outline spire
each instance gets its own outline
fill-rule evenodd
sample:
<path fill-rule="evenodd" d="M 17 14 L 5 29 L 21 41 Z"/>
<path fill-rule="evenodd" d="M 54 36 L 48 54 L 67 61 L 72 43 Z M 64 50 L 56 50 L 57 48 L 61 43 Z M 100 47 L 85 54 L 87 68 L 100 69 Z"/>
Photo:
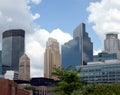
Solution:
<path fill-rule="evenodd" d="M 20 60 L 30 60 L 30 59 L 26 54 L 25 52 L 21 57 Z"/>

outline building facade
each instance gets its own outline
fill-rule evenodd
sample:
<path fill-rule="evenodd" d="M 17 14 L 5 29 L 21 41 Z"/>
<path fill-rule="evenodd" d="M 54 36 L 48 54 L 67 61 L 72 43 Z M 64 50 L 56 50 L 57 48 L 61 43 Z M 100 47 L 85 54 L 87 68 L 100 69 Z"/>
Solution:
<path fill-rule="evenodd" d="M 30 83 L 31 86 L 35 87 L 35 91 L 34 95 L 55 95 L 55 92 L 54 94 L 53 90 L 55 86 L 58 82 L 58 80 L 55 80 L 50 78 L 46 78 L 40 77 L 42 78 L 39 77 L 35 77 L 37 78 L 31 78 Z M 51 86 L 51 84 L 52 84 L 52 85 Z"/>
<path fill-rule="evenodd" d="M 25 31 L 20 29 L 12 29 L 14 30 L 10 30 L 3 32 L 2 39 L 2 61 L 3 73 L 7 72 L 5 71 L 7 70 L 11 70 L 18 71 L 19 63 L 19 59 L 22 55 L 24 52 L 24 44 L 25 40 L 24 42 L 25 35 Z"/>
<path fill-rule="evenodd" d="M 35 78 L 31 78 L 30 81 L 18 80 L 14 80 L 14 83 L 15 81 L 18 85 L 19 83 L 19 89 L 24 89 L 26 87 L 34 88 L 33 94 L 29 94 L 32 95 L 55 95 L 55 93 L 53 91 L 54 88 L 59 81 L 57 80 L 51 79 L 51 78 L 37 77 L 33 77 Z M 32 92 L 30 91 L 29 91 L 30 93 Z M 24 95 L 23 93 L 22 95 Z"/>
<path fill-rule="evenodd" d="M 118 39 L 118 33 L 107 33 L 106 35 L 106 39 L 104 41 L 104 48 L 106 52 L 111 53 L 117 53 L 117 58 L 120 59 L 120 39 Z"/>
<path fill-rule="evenodd" d="M 48 92 L 48 88 L 45 86 L 39 86 L 37 87 L 36 88 L 34 94 L 37 95 L 48 95 L 47 92 Z"/>
<path fill-rule="evenodd" d="M 1 79 L 0 82 L 0 95 L 30 95 L 30 93 L 28 91 L 21 89 L 18 88 L 18 84 L 11 80 L 5 79 Z"/>
<path fill-rule="evenodd" d="M 79 66 L 75 67 L 78 69 L 81 69 L 81 71 L 78 75 L 83 78 L 84 82 L 91 83 L 109 83 L 120 82 L 120 61 L 115 59 L 113 60 L 107 60 L 104 62 L 92 62 L 87 65 Z"/>
<path fill-rule="evenodd" d="M 13 80 L 18 80 L 18 71 L 9 70 L 8 69 L 4 75 L 5 80 L 6 79 Z"/>
<path fill-rule="evenodd" d="M 89 38 L 88 34 L 85 29 L 85 25 L 86 24 L 82 23 L 73 31 L 73 39 L 68 42 L 67 42 L 63 45 L 62 46 L 62 68 L 68 68 L 66 67 L 71 66 L 72 69 L 75 69 L 76 66 L 82 65 L 86 65 L 88 63 L 86 62 L 93 61 L 93 43 L 91 41 L 90 36 Z"/>
<path fill-rule="evenodd" d="M 2 75 L 2 49 L 0 52 L 0 75 Z"/>
<path fill-rule="evenodd" d="M 18 79 L 21 80 L 28 80 L 29 82 L 30 78 L 30 61 L 29 57 L 25 54 L 23 54 L 20 59 L 19 62 L 19 70 Z"/>
<path fill-rule="evenodd" d="M 53 68 L 61 68 L 61 59 L 60 55 L 59 44 L 56 39 L 50 38 L 49 38 L 46 44 L 46 47 L 44 55 L 44 77 L 46 78 L 50 78 L 53 71 Z"/>
<path fill-rule="evenodd" d="M 99 55 L 94 55 L 94 56 L 93 60 L 96 61 L 100 61 L 104 62 L 106 60 L 117 59 L 117 54 L 115 53 L 102 52 L 100 53 L 97 54 Z"/>

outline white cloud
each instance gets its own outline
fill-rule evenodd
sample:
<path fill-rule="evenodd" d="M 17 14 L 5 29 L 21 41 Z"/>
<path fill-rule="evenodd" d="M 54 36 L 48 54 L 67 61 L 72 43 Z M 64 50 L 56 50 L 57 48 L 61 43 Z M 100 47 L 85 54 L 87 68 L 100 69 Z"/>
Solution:
<path fill-rule="evenodd" d="M 0 10 L 0 18 L 2 16 L 2 12 Z"/>
<path fill-rule="evenodd" d="M 71 35 L 67 33 L 64 32 L 58 28 L 58 29 L 53 30 L 50 35 L 50 37 L 52 37 L 56 39 L 60 42 L 61 45 L 70 40 L 71 39 L 72 39 Z"/>
<path fill-rule="evenodd" d="M 89 17 L 88 18 L 89 22 L 90 22 L 94 23 L 93 28 L 98 35 L 102 38 L 104 38 L 105 33 L 112 32 L 120 32 L 120 4 L 119 0 L 102 0 L 99 2 L 95 2 L 90 4 L 90 5 L 87 9 L 90 13 Z"/>
<path fill-rule="evenodd" d="M 41 3 L 42 0 L 31 0 L 33 3 L 37 4 Z"/>
<path fill-rule="evenodd" d="M 36 77 L 43 76 L 43 70 L 44 56 L 43 58 L 44 51 L 48 37 L 51 37 L 49 36 L 56 38 L 57 36 L 58 43 L 59 41 L 61 45 L 62 44 L 72 38 L 69 34 L 63 32 L 62 30 L 58 29 L 53 30 L 51 33 L 44 29 L 40 29 L 38 25 L 33 21 L 37 19 L 41 16 L 39 15 L 41 14 L 35 13 L 35 16 L 31 11 L 31 6 L 27 5 L 30 3 L 34 3 L 37 4 L 41 2 L 41 0 L 7 0 L 0 0 L 0 37 L 3 31 L 10 29 L 18 29 L 16 28 L 24 29 L 26 32 L 26 52 L 30 58 L 31 62 L 31 77 Z M 59 37 L 58 35 L 59 33 Z M 0 45 L 1 47 L 1 43 Z"/>
<path fill-rule="evenodd" d="M 39 17 L 40 19 L 40 14 L 36 13 L 33 17 L 34 20 L 38 19 Z"/>
<path fill-rule="evenodd" d="M 14 20 L 12 18 L 8 18 L 7 20 L 8 22 L 12 22 Z"/>
<path fill-rule="evenodd" d="M 31 6 L 28 6 L 28 2 L 27 1 L 29 0 L 13 0 L 15 1 L 11 0 L 0 0 L 0 27 L 1 25 L 0 31 L 2 31 L 2 32 L 9 29 L 17 28 L 21 28 L 25 30 L 26 32 L 27 30 L 27 33 L 33 32 L 33 29 L 36 27 L 38 26 L 34 23 L 33 19 L 34 15 L 30 12 L 30 8 L 29 7 Z M 35 17 L 37 16 L 38 18 L 38 14 L 36 14 Z"/>

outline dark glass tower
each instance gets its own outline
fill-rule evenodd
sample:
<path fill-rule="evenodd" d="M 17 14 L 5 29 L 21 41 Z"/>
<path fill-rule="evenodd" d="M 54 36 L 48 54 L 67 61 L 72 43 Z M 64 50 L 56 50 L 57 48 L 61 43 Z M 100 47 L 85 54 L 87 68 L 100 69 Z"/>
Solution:
<path fill-rule="evenodd" d="M 74 30 L 73 35 L 73 39 L 63 45 L 62 46 L 62 66 L 63 68 L 67 68 L 68 66 L 72 66 L 72 69 L 75 69 L 77 65 L 78 66 L 87 64 L 88 61 L 93 61 L 93 43 L 91 41 L 90 37 L 89 37 L 87 32 L 85 30 L 85 25 L 86 24 L 82 23 Z"/>
<path fill-rule="evenodd" d="M 7 72 L 5 71 L 7 70 L 11 70 L 18 71 L 19 63 L 19 58 L 23 55 L 24 51 L 24 44 L 25 40 L 24 42 L 25 35 L 25 31 L 20 29 L 12 29 L 14 30 L 10 30 L 3 32 L 2 41 L 2 61 L 3 73 Z"/>

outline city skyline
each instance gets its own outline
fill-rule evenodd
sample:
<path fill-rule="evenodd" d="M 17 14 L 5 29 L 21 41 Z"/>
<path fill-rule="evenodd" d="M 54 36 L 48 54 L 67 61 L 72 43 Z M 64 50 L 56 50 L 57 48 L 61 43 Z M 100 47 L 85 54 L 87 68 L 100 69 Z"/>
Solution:
<path fill-rule="evenodd" d="M 88 31 L 92 41 L 93 42 L 94 52 L 103 49 L 103 43 L 104 33 L 114 31 L 118 33 L 120 29 L 119 25 L 120 18 L 120 4 L 118 0 L 86 0 L 88 1 L 80 0 L 57 0 L 59 1 L 53 0 L 54 1 L 46 0 L 15 0 L 15 5 L 12 0 L 3 0 L 5 1 L 0 1 L 0 20 L 1 20 L 0 24 L 0 28 L 1 34 L 6 30 L 13 29 L 22 29 L 26 31 L 26 52 L 29 57 L 30 55 L 31 63 L 31 76 L 35 77 L 36 76 L 43 76 L 43 60 L 44 60 L 43 56 L 46 40 L 47 42 L 48 37 L 52 37 L 56 39 L 56 37 L 59 43 L 60 41 L 60 45 L 72 39 L 72 33 L 74 28 L 79 24 L 83 22 L 85 23 L 87 28 L 86 30 Z M 0 47 L 2 47 L 1 45 L 0 43 Z"/>

